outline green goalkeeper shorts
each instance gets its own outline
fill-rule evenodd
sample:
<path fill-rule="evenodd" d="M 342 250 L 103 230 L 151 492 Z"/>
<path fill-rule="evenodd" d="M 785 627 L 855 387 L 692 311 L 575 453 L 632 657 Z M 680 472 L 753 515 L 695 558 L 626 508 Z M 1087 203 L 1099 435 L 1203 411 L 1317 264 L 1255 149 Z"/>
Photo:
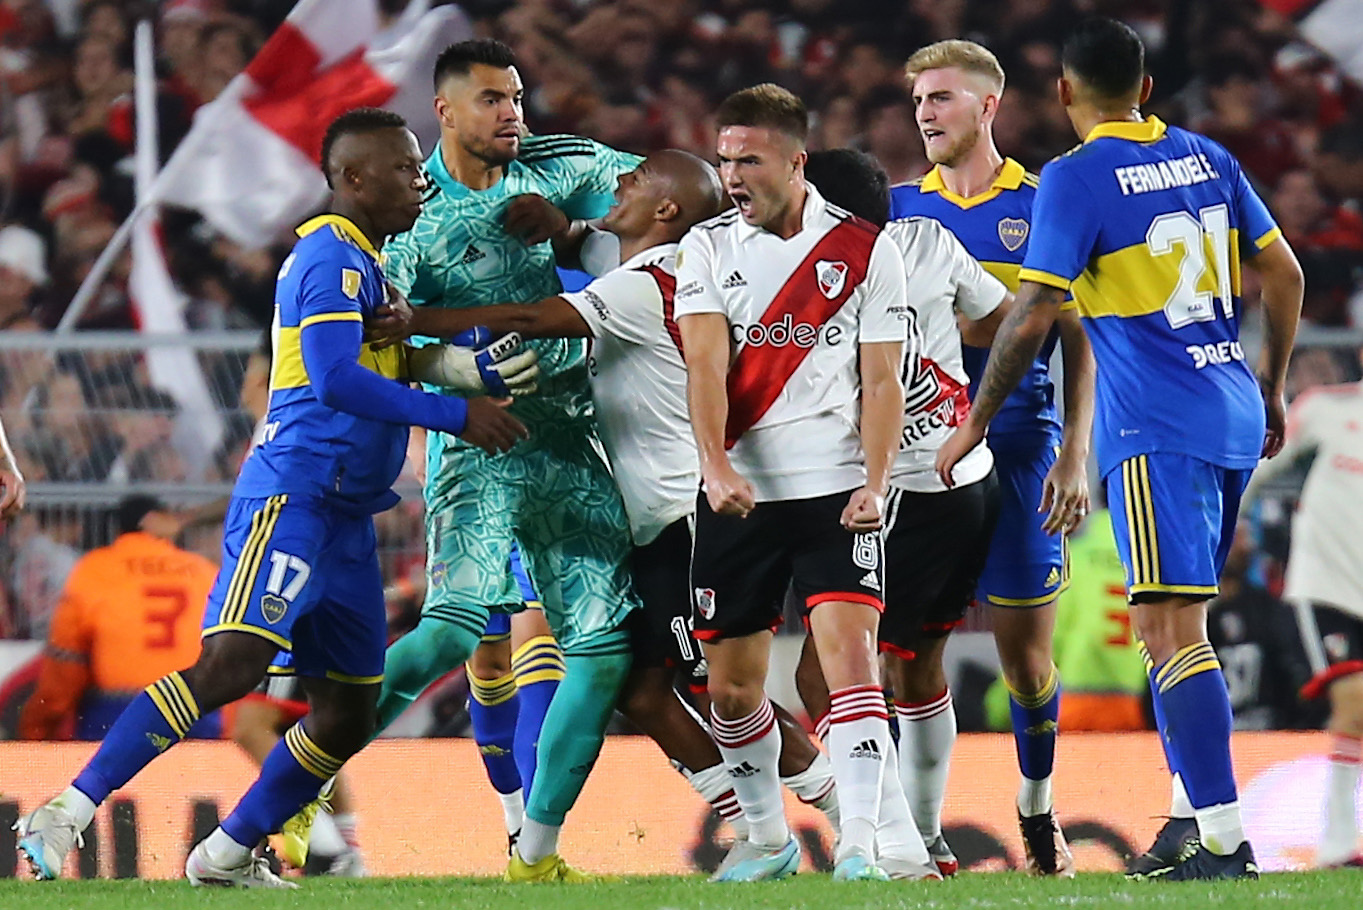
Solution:
<path fill-rule="evenodd" d="M 513 543 L 519 545 L 522 560 L 543 605 L 547 620 L 564 653 L 587 653 L 606 646 L 615 651 L 624 635 L 621 629 L 624 618 L 639 605 L 626 567 L 632 539 L 620 494 L 595 440 L 583 433 L 543 433 L 504 455 L 491 457 L 465 448 L 446 447 L 432 459 L 426 518 L 427 546 L 427 593 L 422 615 L 454 617 L 460 614 L 486 614 L 487 610 L 507 612 L 519 610 L 524 599 L 508 566 Z"/>

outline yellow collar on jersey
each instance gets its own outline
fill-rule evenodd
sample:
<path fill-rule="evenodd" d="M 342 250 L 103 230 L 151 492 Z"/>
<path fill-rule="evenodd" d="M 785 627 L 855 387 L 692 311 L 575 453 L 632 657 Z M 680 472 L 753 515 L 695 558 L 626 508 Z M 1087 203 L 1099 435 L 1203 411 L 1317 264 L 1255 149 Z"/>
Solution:
<path fill-rule="evenodd" d="M 329 213 L 314 217 L 297 228 L 296 232 L 299 237 L 304 237 L 328 225 L 342 239 L 354 244 L 378 262 L 380 258 L 379 253 L 360 229 L 349 219 L 335 213 Z"/>
<path fill-rule="evenodd" d="M 944 199 L 963 209 L 968 209 L 992 200 L 1005 190 L 1017 190 L 1022 184 L 1027 171 L 1020 163 L 1011 158 L 1005 158 L 1002 168 L 988 190 L 971 197 L 963 197 L 948 189 L 941 175 L 941 165 L 935 165 L 924 177 L 920 185 L 920 193 L 937 193 Z"/>
<path fill-rule="evenodd" d="M 1124 121 L 1108 121 L 1100 123 L 1091 130 L 1084 140 L 1085 144 L 1100 138 L 1115 138 L 1144 143 L 1154 142 L 1163 137 L 1168 127 L 1157 117 L 1150 115 L 1140 122 Z"/>

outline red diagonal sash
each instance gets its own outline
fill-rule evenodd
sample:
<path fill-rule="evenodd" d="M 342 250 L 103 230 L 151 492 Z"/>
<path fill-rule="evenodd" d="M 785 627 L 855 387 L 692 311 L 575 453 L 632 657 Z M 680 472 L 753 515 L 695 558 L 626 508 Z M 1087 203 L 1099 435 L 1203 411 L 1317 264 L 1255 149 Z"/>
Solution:
<path fill-rule="evenodd" d="M 829 231 L 804 258 L 775 296 L 759 322 L 766 328 L 775 325 L 790 317 L 791 326 L 807 323 L 819 329 L 838 312 L 865 278 L 871 253 L 878 230 L 868 222 L 849 217 Z M 729 372 L 727 382 L 729 410 L 726 426 L 726 448 L 731 448 L 742 435 L 764 416 L 813 347 L 802 347 L 789 339 L 783 344 L 743 344 Z M 820 288 L 820 278 L 816 265 L 821 261 L 845 264 L 847 270 L 841 287 L 831 299 Z"/>
<path fill-rule="evenodd" d="M 676 286 L 676 278 L 658 265 L 646 265 L 636 270 L 649 274 L 656 282 L 660 292 L 662 300 L 664 328 L 674 343 L 679 353 L 683 353 L 681 335 L 675 319 L 674 308 L 674 301 Z"/>

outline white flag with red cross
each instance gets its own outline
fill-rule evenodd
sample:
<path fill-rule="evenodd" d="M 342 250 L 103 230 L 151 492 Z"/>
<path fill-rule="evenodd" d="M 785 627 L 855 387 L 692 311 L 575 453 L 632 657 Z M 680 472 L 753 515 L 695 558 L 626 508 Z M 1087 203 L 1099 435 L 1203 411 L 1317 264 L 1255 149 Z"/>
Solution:
<path fill-rule="evenodd" d="M 467 18 L 456 5 L 429 9 L 426 1 L 392 26 L 382 31 L 378 0 L 302 0 L 245 69 L 213 102 L 203 107 L 157 181 L 152 198 L 157 202 L 195 209 L 232 241 L 252 248 L 265 245 L 321 206 L 328 192 L 319 168 L 321 143 L 328 124 L 341 113 L 360 106 L 384 107 L 405 116 L 428 153 L 437 130 L 431 106 L 434 58 L 449 44 L 473 36 Z"/>

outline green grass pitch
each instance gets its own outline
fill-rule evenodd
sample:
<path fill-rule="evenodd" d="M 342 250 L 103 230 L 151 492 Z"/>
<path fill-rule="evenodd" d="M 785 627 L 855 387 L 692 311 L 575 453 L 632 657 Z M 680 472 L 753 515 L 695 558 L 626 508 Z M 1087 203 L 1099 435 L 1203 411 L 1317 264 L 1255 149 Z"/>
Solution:
<path fill-rule="evenodd" d="M 1073 907 L 1170 910 L 1174 908 L 1244 910 L 1355 910 L 1363 905 L 1363 871 L 1269 874 L 1257 882 L 1195 883 L 1129 883 L 1114 874 L 1085 874 L 1072 881 L 1036 880 L 1017 873 L 966 874 L 945 883 L 834 884 L 827 875 L 802 875 L 785 882 L 748 885 L 711 885 L 699 877 L 642 877 L 604 885 L 508 885 L 490 879 L 370 879 L 349 881 L 310 879 L 297 891 L 193 890 L 184 881 L 158 882 L 112 881 L 0 882 L 0 908 L 7 910 L 282 910 L 406 910 L 413 907 L 434 910 L 617 910 L 893 910 L 905 908 L 980 910 Z"/>

